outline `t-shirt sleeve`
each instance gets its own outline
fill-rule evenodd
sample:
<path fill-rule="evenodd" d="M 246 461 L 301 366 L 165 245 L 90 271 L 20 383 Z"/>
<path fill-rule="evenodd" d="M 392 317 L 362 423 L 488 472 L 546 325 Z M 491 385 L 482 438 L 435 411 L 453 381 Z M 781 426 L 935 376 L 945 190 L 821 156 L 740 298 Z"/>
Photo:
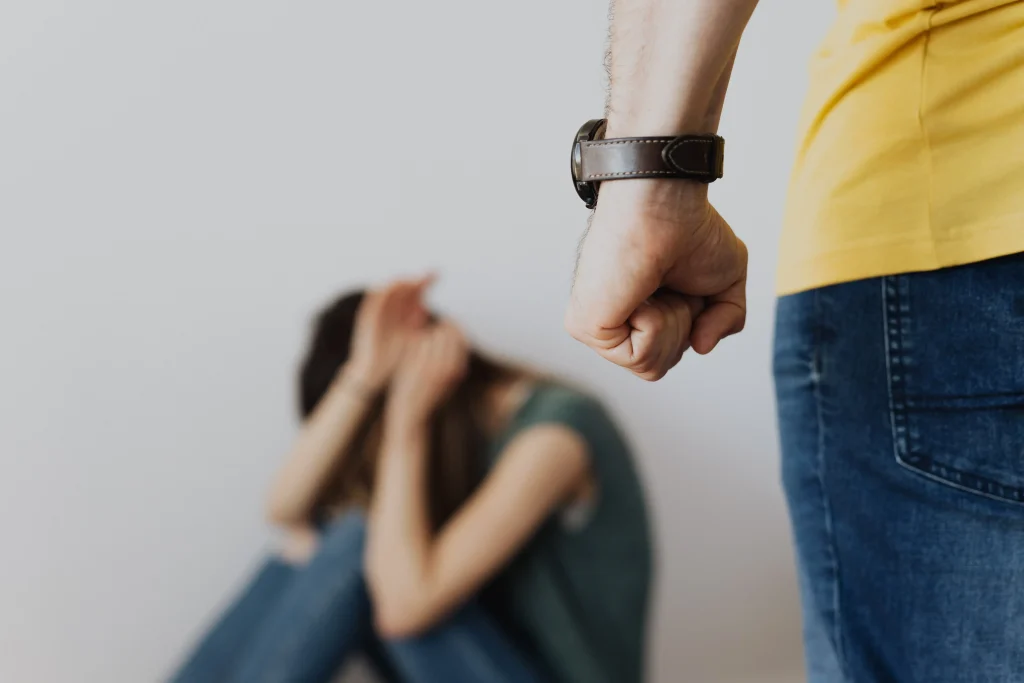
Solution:
<path fill-rule="evenodd" d="M 534 420 L 534 424 L 560 424 L 573 430 L 586 442 L 592 458 L 600 447 L 604 434 L 610 426 L 611 422 L 605 410 L 596 399 L 576 391 L 562 388 L 551 389 Z"/>

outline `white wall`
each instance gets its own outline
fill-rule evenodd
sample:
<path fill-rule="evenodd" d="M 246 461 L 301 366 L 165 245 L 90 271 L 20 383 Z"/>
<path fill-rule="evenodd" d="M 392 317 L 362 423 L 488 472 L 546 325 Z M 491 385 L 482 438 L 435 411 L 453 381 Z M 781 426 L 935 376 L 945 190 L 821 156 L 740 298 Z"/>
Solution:
<path fill-rule="evenodd" d="M 591 383 L 617 409 L 636 443 L 657 516 L 663 564 L 651 655 L 656 682 L 797 680 L 799 669 L 796 597 L 784 509 L 779 490 L 769 367 L 773 260 L 806 58 L 829 16 L 817 3 L 764 3 L 752 23 L 739 60 L 722 130 L 729 142 L 727 179 L 714 188 L 714 199 L 752 249 L 749 329 L 705 359 L 693 357 L 658 385 L 647 385 L 598 360 L 562 333 L 561 321 L 576 243 L 587 216 L 568 183 L 568 142 L 579 123 L 603 108 L 604 1 L 347 3 L 235 0 L 162 2 L 33 0 L 0 2 L 0 533 L 0 680 L 30 683 L 135 683 L 158 680 L 229 588 L 237 584 L 267 539 L 260 506 L 269 476 L 294 434 L 292 376 L 310 312 L 339 288 L 432 266 L 444 273 L 434 301 L 466 324 L 481 344 Z"/>

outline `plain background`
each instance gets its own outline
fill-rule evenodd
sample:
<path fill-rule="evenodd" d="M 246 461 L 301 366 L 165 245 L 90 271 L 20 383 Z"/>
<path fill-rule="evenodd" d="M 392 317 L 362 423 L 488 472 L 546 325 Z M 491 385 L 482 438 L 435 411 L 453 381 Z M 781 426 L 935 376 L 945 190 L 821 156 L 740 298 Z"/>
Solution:
<path fill-rule="evenodd" d="M 727 178 L 712 189 L 715 203 L 751 247 L 748 329 L 706 358 L 689 357 L 662 382 L 650 386 L 603 362 L 563 334 L 562 320 L 577 241 L 587 217 L 568 180 L 569 139 L 580 123 L 603 110 L 606 4 L 602 1 L 395 3 L 261 0 L 180 0 L 176 2 L 8 0 L 0 3 L 0 533 L 0 680 L 30 683 L 138 683 L 158 680 L 251 567 L 270 537 L 260 509 L 269 479 L 295 432 L 293 376 L 312 312 L 341 288 L 432 268 L 442 273 L 432 301 L 464 324 L 482 346 L 584 382 L 618 412 L 636 447 L 656 517 L 661 563 L 650 655 L 653 682 L 797 681 L 800 677 L 796 591 L 784 505 L 779 491 L 770 369 L 774 258 L 807 60 L 832 13 L 819 2 L 763 2 L 746 34 L 726 106 Z"/>

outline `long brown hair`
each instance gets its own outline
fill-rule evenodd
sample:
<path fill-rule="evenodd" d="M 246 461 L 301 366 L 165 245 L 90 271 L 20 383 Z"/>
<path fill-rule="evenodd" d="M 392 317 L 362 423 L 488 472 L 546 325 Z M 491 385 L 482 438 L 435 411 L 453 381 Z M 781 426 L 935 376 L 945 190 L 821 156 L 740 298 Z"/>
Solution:
<path fill-rule="evenodd" d="M 432 524 L 437 529 L 464 503 L 480 481 L 484 468 L 483 451 L 487 446 L 487 393 L 495 384 L 513 381 L 521 374 L 518 370 L 491 360 L 474 351 L 471 355 L 466 375 L 433 417 L 429 458 L 429 498 Z M 303 419 L 308 418 L 330 386 L 338 371 L 348 359 L 357 312 L 365 294 L 358 291 L 340 297 L 317 316 L 311 341 L 299 373 L 299 408 Z M 380 452 L 384 396 L 377 398 L 347 451 L 340 460 L 341 464 L 322 492 L 318 508 L 326 512 L 350 505 L 367 506 L 373 489 L 377 458 Z"/>

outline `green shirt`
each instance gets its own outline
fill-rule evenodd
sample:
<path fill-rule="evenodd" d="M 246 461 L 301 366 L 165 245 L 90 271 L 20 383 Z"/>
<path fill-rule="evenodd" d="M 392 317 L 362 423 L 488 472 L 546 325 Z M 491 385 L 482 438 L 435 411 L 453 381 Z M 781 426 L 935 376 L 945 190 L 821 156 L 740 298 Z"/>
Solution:
<path fill-rule="evenodd" d="M 588 444 L 592 474 L 596 481 L 596 499 L 585 510 L 576 506 L 555 512 L 495 581 L 489 592 L 499 619 L 523 640 L 525 645 L 558 683 L 639 683 L 643 678 L 646 621 L 652 570 L 651 545 L 643 489 L 623 437 L 601 405 L 593 399 L 561 386 L 539 385 L 517 413 L 508 429 L 492 446 L 487 466 L 493 466 L 503 449 L 519 432 L 540 424 L 558 423 L 574 429 Z"/>

